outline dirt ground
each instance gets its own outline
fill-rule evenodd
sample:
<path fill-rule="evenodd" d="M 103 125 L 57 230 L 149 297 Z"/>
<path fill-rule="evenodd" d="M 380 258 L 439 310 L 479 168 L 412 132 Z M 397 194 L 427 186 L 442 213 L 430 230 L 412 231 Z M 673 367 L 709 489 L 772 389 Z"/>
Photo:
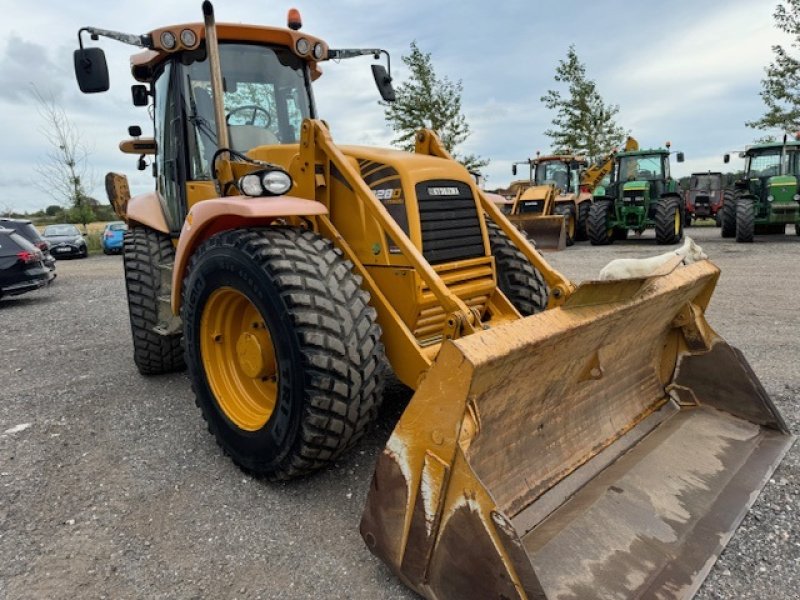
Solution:
<path fill-rule="evenodd" d="M 58 262 L 58 279 L 49 289 L 0 302 L 0 599 L 37 598 L 415 598 L 366 548 L 356 530 L 374 462 L 392 428 L 406 396 L 401 389 L 388 393 L 379 421 L 362 443 L 329 471 L 286 485 L 264 483 L 244 475 L 223 456 L 204 427 L 184 374 L 142 378 L 133 366 L 120 257 L 95 256 L 90 259 Z M 689 232 L 722 269 L 722 276 L 707 317 L 720 334 L 744 353 L 794 431 L 800 433 L 800 318 L 797 305 L 800 294 L 800 237 L 760 238 L 751 246 L 720 239 L 718 228 L 691 228 Z M 800 583 L 800 443 L 790 451 L 701 588 L 698 599 L 796 599 Z M 546 257 L 575 281 L 592 277 L 610 259 L 621 256 L 645 256 L 660 253 L 651 234 L 601 249 L 582 244 Z"/>

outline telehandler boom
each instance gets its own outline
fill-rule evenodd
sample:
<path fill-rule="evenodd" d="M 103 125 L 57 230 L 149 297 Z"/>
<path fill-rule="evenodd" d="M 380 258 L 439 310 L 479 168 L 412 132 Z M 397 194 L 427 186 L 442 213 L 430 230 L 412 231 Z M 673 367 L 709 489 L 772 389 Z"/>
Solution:
<path fill-rule="evenodd" d="M 290 479 L 325 467 L 357 441 L 375 416 L 388 363 L 400 380 L 416 390 L 377 462 L 361 524 L 364 541 L 408 585 L 427 598 L 687 598 L 693 594 L 794 438 L 742 355 L 720 338 L 703 318 L 720 271 L 706 260 L 646 279 L 574 284 L 553 269 L 475 185 L 468 171 L 450 157 L 433 131 L 418 132 L 415 153 L 335 144 L 315 108 L 311 87 L 326 59 L 381 54 L 382 50 L 337 50 L 301 31 L 299 15 L 291 10 L 287 28 L 215 23 L 211 2 L 203 2 L 204 22 L 163 27 L 140 36 L 87 28 L 81 32 L 143 47 L 131 60 L 134 104 L 152 106 L 154 138 L 136 136 L 121 143 L 122 151 L 154 157 L 155 191 L 130 198 L 125 177 L 112 174 L 106 180 L 111 202 L 130 227 L 124 246 L 124 267 L 135 362 L 144 375 L 187 368 L 203 417 L 222 449 L 245 471 L 272 479 Z M 76 76 L 83 92 L 101 92 L 109 87 L 103 50 L 83 47 L 75 52 Z M 374 76 L 385 101 L 393 97 L 390 72 L 374 64 Z"/>

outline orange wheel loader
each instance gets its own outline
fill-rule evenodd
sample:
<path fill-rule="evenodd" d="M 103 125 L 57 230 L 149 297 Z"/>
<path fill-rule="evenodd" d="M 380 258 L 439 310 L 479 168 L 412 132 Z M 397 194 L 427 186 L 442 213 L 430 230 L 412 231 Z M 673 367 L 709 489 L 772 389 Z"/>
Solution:
<path fill-rule="evenodd" d="M 311 89 L 324 61 L 365 55 L 381 58 L 382 49 L 335 49 L 301 30 L 299 15 L 291 10 L 287 28 L 215 23 L 213 7 L 205 1 L 202 21 L 163 27 L 140 36 L 84 27 L 74 58 L 77 80 L 85 93 L 106 91 L 109 71 L 101 48 L 83 48 L 83 37 L 112 38 L 141 48 L 131 59 L 133 104 L 151 107 L 154 137 L 133 129 L 121 150 L 153 159 L 154 191 L 131 198 L 125 177 L 111 173 L 106 180 L 111 203 L 130 226 L 124 245 L 124 269 L 136 365 L 144 375 L 187 368 L 200 411 L 221 448 L 245 471 L 272 479 L 290 479 L 324 468 L 357 442 L 376 414 L 388 368 L 415 392 L 377 462 L 360 529 L 366 544 L 409 586 L 428 598 L 687 598 L 693 594 L 794 438 L 742 355 L 718 336 L 703 317 L 720 272 L 707 260 L 647 278 L 575 285 L 553 270 L 447 153 L 434 132 L 418 132 L 415 153 L 335 144 L 318 114 Z M 371 67 L 383 99 L 393 99 L 390 71 L 378 63 Z"/>

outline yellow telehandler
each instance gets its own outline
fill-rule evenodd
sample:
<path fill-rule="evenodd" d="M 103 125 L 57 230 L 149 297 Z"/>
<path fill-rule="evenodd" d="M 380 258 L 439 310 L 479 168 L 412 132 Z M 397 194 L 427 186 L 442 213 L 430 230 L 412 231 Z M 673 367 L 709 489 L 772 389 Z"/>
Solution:
<path fill-rule="evenodd" d="M 121 150 L 154 160 L 155 191 L 130 198 L 125 177 L 111 173 L 106 180 L 111 202 L 130 226 L 124 246 L 124 269 L 136 364 L 145 375 L 187 367 L 201 413 L 222 449 L 245 471 L 272 479 L 290 479 L 324 467 L 357 441 L 376 414 L 387 366 L 415 392 L 377 462 L 360 529 L 366 543 L 408 585 L 430 599 L 499 598 L 686 598 L 693 594 L 794 438 L 742 355 L 719 337 L 703 318 L 720 271 L 708 261 L 667 269 L 649 278 L 575 285 L 552 269 L 481 191 L 430 130 L 417 133 L 415 153 L 334 144 L 314 104 L 311 88 L 324 61 L 366 55 L 381 58 L 382 49 L 338 50 L 301 31 L 299 15 L 291 10 L 287 28 L 215 23 L 212 5 L 203 2 L 204 22 L 162 27 L 141 36 L 84 27 L 73 61 L 81 90 L 90 93 L 108 90 L 108 72 L 101 48 L 83 48 L 83 36 L 108 37 L 142 48 L 131 60 L 134 104 L 152 106 L 153 139 L 133 127 Z M 383 99 L 393 99 L 390 71 L 376 63 L 372 69 Z"/>

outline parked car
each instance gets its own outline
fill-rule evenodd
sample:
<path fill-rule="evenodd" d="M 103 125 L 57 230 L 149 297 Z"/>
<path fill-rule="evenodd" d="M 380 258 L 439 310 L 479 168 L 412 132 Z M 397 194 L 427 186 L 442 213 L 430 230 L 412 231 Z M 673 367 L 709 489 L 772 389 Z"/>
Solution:
<path fill-rule="evenodd" d="M 42 251 L 12 229 L 0 228 L 0 297 L 17 295 L 46 286 L 55 278 L 55 273 L 46 266 L 43 261 L 44 257 Z"/>
<path fill-rule="evenodd" d="M 101 239 L 101 244 L 104 254 L 121 253 L 123 248 L 123 244 L 124 234 L 127 229 L 127 225 L 121 221 L 106 224 Z"/>
<path fill-rule="evenodd" d="M 50 244 L 50 250 L 54 257 L 58 258 L 74 256 L 75 257 L 84 258 L 88 256 L 87 244 L 85 239 L 77 228 L 77 227 L 71 224 L 56 224 L 45 227 L 43 234 L 44 239 Z"/>
<path fill-rule="evenodd" d="M 49 243 L 44 240 L 30 220 L 5 218 L 0 218 L 0 228 L 4 228 L 11 229 L 29 241 L 43 253 L 45 265 L 51 270 L 55 269 L 56 262 L 50 251 Z"/>

